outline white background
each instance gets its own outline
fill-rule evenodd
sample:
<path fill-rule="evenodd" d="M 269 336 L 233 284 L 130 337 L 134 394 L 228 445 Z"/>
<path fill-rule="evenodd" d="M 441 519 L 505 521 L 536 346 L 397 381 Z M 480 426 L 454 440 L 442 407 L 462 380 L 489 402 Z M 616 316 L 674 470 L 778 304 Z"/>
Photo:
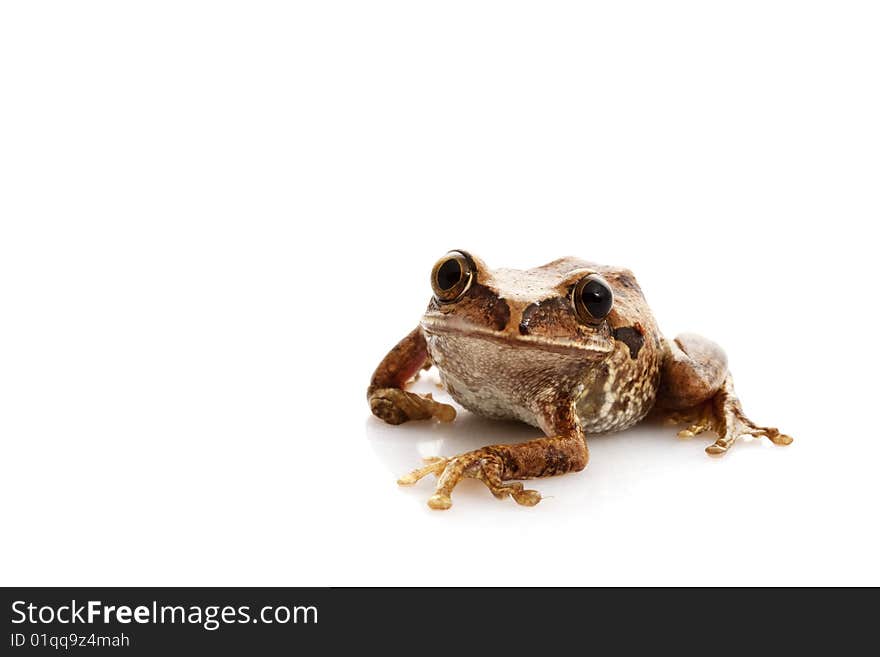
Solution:
<path fill-rule="evenodd" d="M 9 2 L 0 9 L 0 434 L 2 442 L 0 582 L 21 585 L 878 584 L 876 237 L 870 234 L 880 215 L 880 16 L 875 2 L 489 3 Z M 699 331 L 725 346 L 747 413 L 794 436 L 791 448 L 741 441 L 721 460 L 703 454 L 710 439 L 677 440 L 671 428 L 644 427 L 590 441 L 592 461 L 583 473 L 533 482 L 548 499 L 531 509 L 495 499 L 476 481 L 462 484 L 448 513 L 426 508 L 431 482 L 400 490 L 394 480 L 428 456 L 535 437 L 535 429 L 460 415 L 455 424 L 387 427 L 370 416 L 364 392 L 372 370 L 392 345 L 415 326 L 430 296 L 429 268 L 449 248 L 467 248 L 494 266 L 531 267 L 567 254 L 634 269 L 664 332 Z M 432 374 L 417 389 L 432 390 Z"/>

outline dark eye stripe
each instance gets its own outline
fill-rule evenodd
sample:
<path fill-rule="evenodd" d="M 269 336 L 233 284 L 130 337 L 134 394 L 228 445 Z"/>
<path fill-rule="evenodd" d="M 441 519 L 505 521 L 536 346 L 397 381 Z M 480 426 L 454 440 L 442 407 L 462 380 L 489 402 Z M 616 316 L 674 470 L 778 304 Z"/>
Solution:
<path fill-rule="evenodd" d="M 644 338 L 642 333 L 636 327 L 621 327 L 614 329 L 613 334 L 614 339 L 622 342 L 629 348 L 631 359 L 637 357 L 644 343 Z"/>

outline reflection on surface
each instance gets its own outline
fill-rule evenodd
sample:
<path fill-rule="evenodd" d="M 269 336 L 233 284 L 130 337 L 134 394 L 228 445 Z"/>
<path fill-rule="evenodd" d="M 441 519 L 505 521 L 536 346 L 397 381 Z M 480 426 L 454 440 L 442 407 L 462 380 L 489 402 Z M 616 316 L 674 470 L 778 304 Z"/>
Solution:
<path fill-rule="evenodd" d="M 774 452 L 783 452 L 764 440 L 747 441 L 742 439 L 723 458 L 710 458 L 703 451 L 714 440 L 709 435 L 683 440 L 676 437 L 677 428 L 656 422 L 645 422 L 624 432 L 589 436 L 590 462 L 584 472 L 535 480 L 526 487 L 538 489 L 546 499 L 554 498 L 554 504 L 588 504 L 593 507 L 607 500 L 633 495 L 636 489 L 647 488 L 659 478 L 667 479 L 671 476 L 683 476 L 686 470 L 692 473 L 694 487 L 704 477 L 751 455 L 765 459 Z M 365 417 L 366 437 L 380 462 L 388 470 L 391 481 L 422 465 L 422 458 L 433 456 L 451 456 L 492 444 L 523 442 L 543 435 L 540 430 L 518 422 L 491 420 L 477 416 L 457 406 L 458 416 L 451 424 L 432 421 L 412 422 L 397 426 L 388 425 L 372 417 Z M 456 488 L 454 501 L 469 504 L 499 504 L 480 482 L 465 480 Z M 433 393 L 438 402 L 453 403 L 439 387 L 436 373 L 432 371 L 410 388 L 414 393 Z M 413 487 L 401 489 L 423 501 L 430 495 L 435 478 L 427 477 Z M 771 454 L 754 454 L 765 447 Z M 503 505 L 517 507 L 511 501 L 505 500 Z M 543 501 L 537 508 L 546 506 Z"/>
<path fill-rule="evenodd" d="M 541 431 L 518 422 L 487 420 L 457 407 L 458 417 L 452 423 L 441 423 L 433 421 L 414 422 L 396 426 L 387 425 L 369 417 L 366 426 L 367 437 L 382 463 L 398 476 L 420 465 L 423 458 L 434 456 L 451 456 L 492 444 L 521 442 L 542 436 Z"/>

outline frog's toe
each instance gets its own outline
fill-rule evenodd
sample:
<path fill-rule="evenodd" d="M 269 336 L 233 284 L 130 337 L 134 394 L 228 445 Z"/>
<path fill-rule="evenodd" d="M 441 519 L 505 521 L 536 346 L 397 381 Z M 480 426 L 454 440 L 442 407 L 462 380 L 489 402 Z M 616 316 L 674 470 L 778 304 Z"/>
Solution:
<path fill-rule="evenodd" d="M 500 468 L 485 467 L 480 469 L 476 477 L 485 483 L 492 493 L 498 499 L 503 499 L 509 495 L 514 501 L 523 506 L 534 506 L 540 502 L 542 498 L 540 493 L 535 490 L 524 489 L 523 483 L 517 482 L 513 482 L 507 483 L 503 482 L 500 473 Z"/>
<path fill-rule="evenodd" d="M 451 497 L 449 495 L 441 494 L 434 494 L 429 498 L 427 503 L 429 507 L 435 510 L 448 510 L 452 505 Z"/>
<path fill-rule="evenodd" d="M 711 456 L 720 456 L 725 454 L 729 449 L 731 441 L 720 437 L 716 442 L 705 448 L 705 452 Z"/>
<path fill-rule="evenodd" d="M 457 414 L 455 409 L 450 405 L 434 401 L 432 393 L 427 393 L 423 398 L 424 401 L 431 414 L 431 416 L 441 422 L 452 422 L 455 418 Z"/>
<path fill-rule="evenodd" d="M 688 422 L 688 426 L 678 432 L 678 438 L 687 439 L 713 429 L 714 423 L 714 419 L 711 404 L 704 404 L 688 411 L 671 414 L 670 417 L 678 423 Z"/>
<path fill-rule="evenodd" d="M 428 457 L 422 460 L 427 464 L 421 468 L 416 469 L 398 479 L 397 484 L 403 486 L 408 486 L 413 485 L 426 476 L 430 474 L 434 474 L 439 477 L 445 468 L 449 459 L 442 457 Z"/>
<path fill-rule="evenodd" d="M 451 458 L 433 457 L 425 460 L 426 465 L 400 478 L 397 484 L 410 486 L 431 473 L 439 477 L 434 494 L 429 498 L 427 503 L 430 508 L 437 510 L 446 510 L 452 506 L 451 496 L 454 489 L 463 478 L 473 478 L 482 481 L 498 500 L 509 496 L 517 503 L 524 506 L 534 506 L 543 499 L 538 491 L 525 489 L 521 482 L 504 482 L 502 478 L 502 466 L 498 456 L 479 450 Z"/>
<path fill-rule="evenodd" d="M 677 434 L 678 438 L 686 439 L 690 438 L 705 432 L 711 427 L 703 424 L 693 424 L 686 428 L 679 431 Z"/>
<path fill-rule="evenodd" d="M 499 499 L 503 499 L 507 495 L 513 498 L 516 503 L 523 506 L 535 506 L 543 499 L 539 491 L 531 489 L 524 489 L 523 484 L 516 482 L 517 483 L 505 485 L 501 490 L 492 490 L 493 494 Z"/>
<path fill-rule="evenodd" d="M 789 435 L 783 434 L 776 428 L 771 428 L 757 427 L 747 432 L 756 437 L 767 437 L 773 444 L 781 446 L 788 446 L 793 442 L 793 438 Z"/>

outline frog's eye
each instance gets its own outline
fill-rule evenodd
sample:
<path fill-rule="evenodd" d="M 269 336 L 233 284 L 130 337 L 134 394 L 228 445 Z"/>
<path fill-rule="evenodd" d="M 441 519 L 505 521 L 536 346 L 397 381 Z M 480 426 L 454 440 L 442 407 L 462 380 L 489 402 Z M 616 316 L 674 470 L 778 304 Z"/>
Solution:
<path fill-rule="evenodd" d="M 576 313 L 582 322 L 590 324 L 596 324 L 602 321 L 609 313 L 613 305 L 613 292 L 605 280 L 597 274 L 589 274 L 580 280 L 572 290 L 572 302 Z"/>
<path fill-rule="evenodd" d="M 468 289 L 472 281 L 475 269 L 470 258 L 464 253 L 460 251 L 450 251 L 437 262 L 432 270 L 431 281 L 435 297 L 442 303 L 447 303 L 458 300 Z"/>

